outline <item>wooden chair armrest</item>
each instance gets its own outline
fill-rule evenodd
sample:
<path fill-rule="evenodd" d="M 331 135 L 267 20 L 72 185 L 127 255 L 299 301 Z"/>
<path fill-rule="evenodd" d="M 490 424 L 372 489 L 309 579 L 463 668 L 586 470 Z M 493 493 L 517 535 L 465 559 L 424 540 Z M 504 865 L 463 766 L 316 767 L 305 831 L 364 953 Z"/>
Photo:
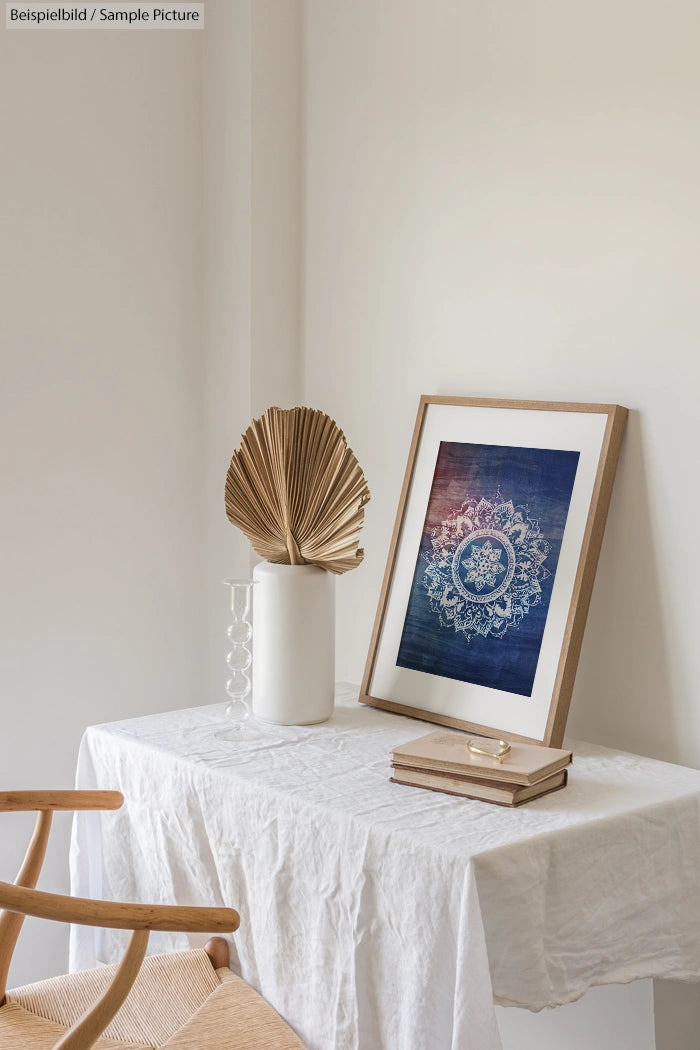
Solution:
<path fill-rule="evenodd" d="M 0 812 L 43 811 L 111 810 L 120 808 L 124 801 L 123 795 L 116 791 L 94 790 L 27 790 L 23 791 L 0 791 Z"/>
<path fill-rule="evenodd" d="M 0 791 L 0 812 L 36 811 L 36 818 L 34 832 L 23 862 L 15 882 L 17 886 L 32 889 L 36 886 L 46 851 L 54 810 L 99 810 L 118 809 L 124 802 L 123 796 L 117 791 L 51 790 Z M 24 916 L 22 912 L 7 908 L 4 913 L 0 913 L 0 1003 L 4 999 L 8 974 L 13 951 L 23 924 Z"/>
<path fill-rule="evenodd" d="M 149 905 L 102 901 L 52 894 L 0 881 L 0 908 L 21 914 L 66 923 L 116 929 L 178 932 L 233 933 L 240 925 L 240 915 L 232 908 L 161 905 Z"/>

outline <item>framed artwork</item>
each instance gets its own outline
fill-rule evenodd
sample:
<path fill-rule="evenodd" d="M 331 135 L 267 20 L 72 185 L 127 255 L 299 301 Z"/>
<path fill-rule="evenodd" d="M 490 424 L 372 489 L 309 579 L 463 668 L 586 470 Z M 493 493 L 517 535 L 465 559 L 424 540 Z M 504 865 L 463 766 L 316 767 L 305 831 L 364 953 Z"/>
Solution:
<path fill-rule="evenodd" d="M 627 412 L 617 405 L 549 403 L 425 396 L 421 398 L 360 696 L 360 702 L 486 735 L 561 746 Z"/>

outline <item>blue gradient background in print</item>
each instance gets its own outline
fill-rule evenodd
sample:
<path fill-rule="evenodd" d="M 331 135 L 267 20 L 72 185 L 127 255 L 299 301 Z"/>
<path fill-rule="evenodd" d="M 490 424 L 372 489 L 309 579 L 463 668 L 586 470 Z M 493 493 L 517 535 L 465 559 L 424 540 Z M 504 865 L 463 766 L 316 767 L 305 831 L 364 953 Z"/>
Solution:
<path fill-rule="evenodd" d="M 441 441 L 439 449 L 396 665 L 529 697 L 531 694 L 579 457 L 578 451 L 537 449 Z M 497 493 L 503 501 L 526 507 L 527 517 L 538 524 L 550 549 L 544 564 L 550 575 L 541 581 L 541 603 L 530 607 L 517 626 L 509 625 L 502 637 L 470 633 L 469 638 L 452 624 L 441 625 L 439 613 L 431 606 L 424 576 L 433 550 L 431 534 L 469 499 L 493 501 Z"/>

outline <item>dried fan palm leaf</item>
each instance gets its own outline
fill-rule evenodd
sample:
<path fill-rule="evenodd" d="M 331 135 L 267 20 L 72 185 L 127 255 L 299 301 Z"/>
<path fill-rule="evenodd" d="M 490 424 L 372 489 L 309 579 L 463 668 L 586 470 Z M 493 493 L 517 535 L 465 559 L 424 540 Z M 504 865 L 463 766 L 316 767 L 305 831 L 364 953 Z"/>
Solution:
<path fill-rule="evenodd" d="M 320 411 L 304 407 L 287 410 L 272 407 L 250 424 L 232 458 L 226 479 L 225 504 L 228 519 L 245 533 L 257 553 L 270 562 L 286 564 L 314 564 L 333 573 L 341 574 L 357 566 L 365 553 L 357 546 L 364 517 L 364 506 L 369 501 L 370 493 L 362 471 L 342 432 L 331 418 Z"/>

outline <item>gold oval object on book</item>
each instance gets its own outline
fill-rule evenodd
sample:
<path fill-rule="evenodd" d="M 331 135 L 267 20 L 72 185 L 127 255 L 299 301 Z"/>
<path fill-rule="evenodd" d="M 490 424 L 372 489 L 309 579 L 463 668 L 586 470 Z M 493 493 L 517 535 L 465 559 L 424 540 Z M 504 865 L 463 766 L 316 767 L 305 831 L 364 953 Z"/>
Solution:
<path fill-rule="evenodd" d="M 467 742 L 467 747 L 469 751 L 475 754 L 492 758 L 497 759 L 499 763 L 503 761 L 504 757 L 511 751 L 511 745 L 504 740 L 487 738 L 479 739 L 477 745 L 471 737 Z"/>
<path fill-rule="evenodd" d="M 340 575 L 360 564 L 364 553 L 358 546 L 365 505 L 370 500 L 370 493 L 361 468 L 339 427 L 329 416 L 318 410 L 301 406 L 288 410 L 272 407 L 249 426 L 231 460 L 226 479 L 225 504 L 228 519 L 243 531 L 258 554 L 268 561 L 280 564 L 313 564 Z"/>

